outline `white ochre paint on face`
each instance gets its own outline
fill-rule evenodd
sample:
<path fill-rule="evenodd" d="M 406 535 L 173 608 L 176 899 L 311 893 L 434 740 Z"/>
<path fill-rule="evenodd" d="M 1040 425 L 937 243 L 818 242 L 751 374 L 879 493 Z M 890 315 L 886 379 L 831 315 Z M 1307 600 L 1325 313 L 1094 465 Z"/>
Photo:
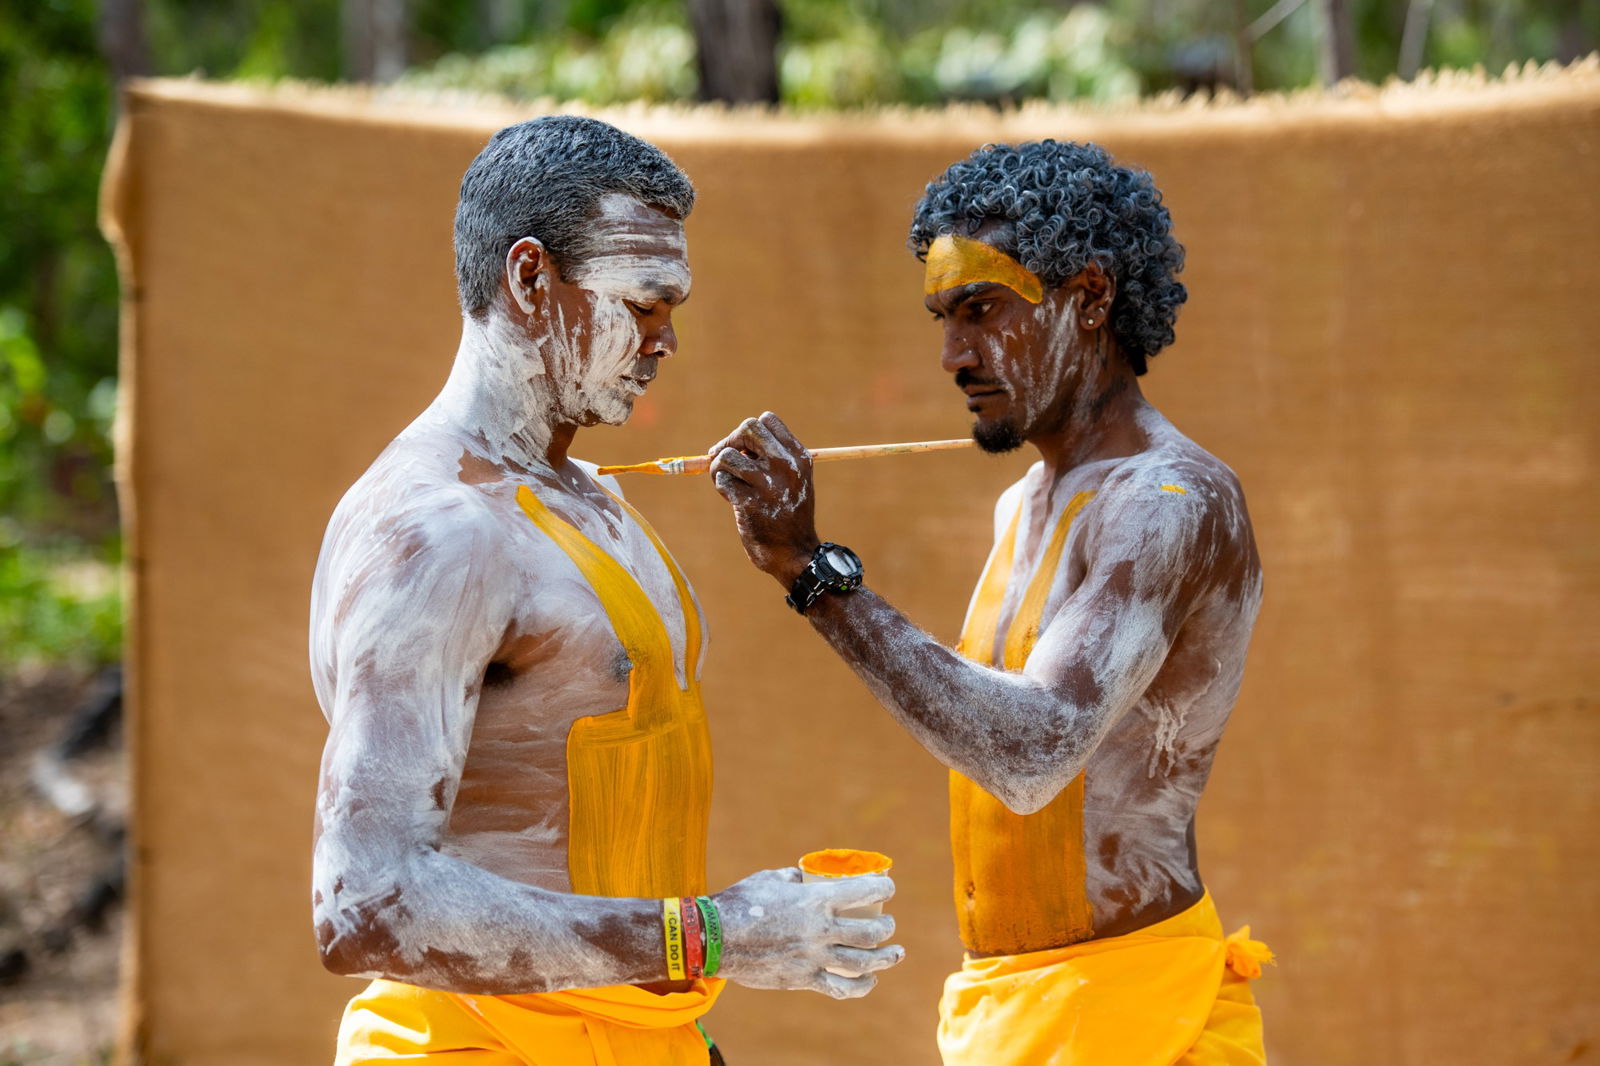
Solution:
<path fill-rule="evenodd" d="M 508 267 L 509 294 L 483 316 L 465 318 L 454 366 L 440 395 L 381 455 L 339 502 L 324 539 L 312 591 L 310 657 L 316 694 L 329 723 L 317 803 L 313 879 L 314 922 L 325 959 L 341 972 L 470 993 L 521 993 L 657 981 L 663 976 L 659 938 L 637 937 L 641 901 L 570 892 L 567 740 L 574 724 L 627 706 L 633 665 L 590 581 L 516 503 L 524 487 L 635 579 L 667 630 L 672 670 L 657 662 L 665 684 L 690 685 L 686 616 L 693 608 L 645 530 L 595 484 L 587 464 L 550 457 L 555 431 L 602 420 L 624 420 L 631 397 L 671 347 L 664 310 L 686 298 L 690 281 L 680 224 L 623 196 L 607 201 L 598 220 L 601 254 L 564 278 L 541 270 L 525 285 L 519 263 Z M 864 883 L 819 889 L 772 870 L 719 892 L 726 929 L 726 976 L 762 988 L 812 988 L 844 996 L 866 991 L 831 983 L 833 910 L 859 904 Z M 637 318 L 628 303 L 656 309 Z"/>

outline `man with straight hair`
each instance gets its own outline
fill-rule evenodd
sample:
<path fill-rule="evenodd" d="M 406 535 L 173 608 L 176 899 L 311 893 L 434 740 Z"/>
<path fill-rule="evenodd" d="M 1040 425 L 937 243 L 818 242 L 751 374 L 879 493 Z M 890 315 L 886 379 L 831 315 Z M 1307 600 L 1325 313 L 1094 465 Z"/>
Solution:
<path fill-rule="evenodd" d="M 683 573 L 649 526 L 593 468 L 568 454 L 580 426 L 622 423 L 677 344 L 671 316 L 691 290 L 682 222 L 695 202 L 689 179 L 658 149 L 597 120 L 561 116 L 500 130 L 464 175 L 454 230 L 463 335 L 445 388 L 344 496 L 330 521 L 313 585 L 310 651 L 316 693 L 330 725 L 317 802 L 313 906 L 320 955 L 333 972 L 375 979 L 346 1009 L 337 1049 L 339 1065 L 402 1060 L 477 1066 L 624 1064 L 686 1066 L 722 1061 L 698 1024 L 727 979 L 758 988 L 811 989 L 837 997 L 863 996 L 903 952 L 888 945 L 893 919 L 837 916 L 893 893 L 883 875 L 804 885 L 797 869 L 759 872 L 712 896 L 704 883 L 712 757 L 699 684 L 705 625 Z"/>
<path fill-rule="evenodd" d="M 909 244 L 925 265 L 925 306 L 943 326 L 942 364 L 975 417 L 974 438 L 991 453 L 1032 446 L 1041 459 L 997 501 L 992 549 L 955 649 L 944 648 L 862 584 L 863 566 L 851 550 L 817 539 L 810 455 L 771 412 L 746 422 L 711 449 L 717 489 L 733 506 L 744 549 L 904 727 L 949 769 L 955 907 L 968 960 L 945 984 L 938 1043 L 948 1066 L 1153 1066 L 1263 1063 L 1260 1017 L 1247 983 L 1271 954 L 1245 930 L 1226 938 L 1197 869 L 1194 813 L 1240 685 L 1248 641 L 1261 598 L 1261 573 L 1242 491 L 1232 470 L 1186 437 L 1142 396 L 1137 379 L 1173 337 L 1183 253 L 1150 175 L 1117 165 L 1097 146 L 1050 142 L 985 146 L 929 184 L 912 223 Z"/>

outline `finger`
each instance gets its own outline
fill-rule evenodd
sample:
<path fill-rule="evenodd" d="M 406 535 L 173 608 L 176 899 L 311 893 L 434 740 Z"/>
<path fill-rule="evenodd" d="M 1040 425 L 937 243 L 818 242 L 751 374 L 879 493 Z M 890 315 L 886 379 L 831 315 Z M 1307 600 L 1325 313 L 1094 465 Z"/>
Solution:
<path fill-rule="evenodd" d="M 746 482 L 764 473 L 764 467 L 759 461 L 734 448 L 730 447 L 715 453 L 711 467 L 713 471 L 727 470 Z"/>
<path fill-rule="evenodd" d="M 838 999 L 859 998 L 864 996 L 874 988 L 877 982 L 876 976 L 869 973 L 851 979 L 819 969 L 810 987 L 814 990 Z"/>
<path fill-rule="evenodd" d="M 764 498 L 758 487 L 741 480 L 727 471 L 720 471 L 713 476 L 714 489 L 730 506 L 737 516 L 744 517 L 752 504 Z"/>
<path fill-rule="evenodd" d="M 830 952 L 829 969 L 866 974 L 883 971 L 896 965 L 904 959 L 904 949 L 899 944 L 870 950 L 841 946 L 835 946 Z"/>
<path fill-rule="evenodd" d="M 877 874 L 840 878 L 835 882 L 832 901 L 837 911 L 888 901 L 893 897 L 895 890 L 894 882 L 889 876 Z"/>
<path fill-rule="evenodd" d="M 773 457 L 784 454 L 784 449 L 779 445 L 769 429 L 757 418 L 748 418 L 730 435 L 727 442 L 728 446 L 759 456 Z"/>
<path fill-rule="evenodd" d="M 801 879 L 801 873 L 798 867 L 786 867 L 759 871 L 748 876 L 743 880 L 749 882 L 790 883 L 799 883 Z"/>
<path fill-rule="evenodd" d="M 837 918 L 832 940 L 838 944 L 858 948 L 874 948 L 893 936 L 896 926 L 895 919 L 889 915 L 881 915 L 868 918 Z"/>
<path fill-rule="evenodd" d="M 751 418 L 746 418 L 727 435 L 707 450 L 707 454 L 714 455 L 726 448 L 740 448 L 744 446 L 738 442 L 748 433 L 748 428 L 755 420 Z"/>
<path fill-rule="evenodd" d="M 779 443 L 784 448 L 798 455 L 803 454 L 809 456 L 809 451 L 794 435 L 780 418 L 774 412 L 766 411 L 760 417 L 760 421 Z"/>

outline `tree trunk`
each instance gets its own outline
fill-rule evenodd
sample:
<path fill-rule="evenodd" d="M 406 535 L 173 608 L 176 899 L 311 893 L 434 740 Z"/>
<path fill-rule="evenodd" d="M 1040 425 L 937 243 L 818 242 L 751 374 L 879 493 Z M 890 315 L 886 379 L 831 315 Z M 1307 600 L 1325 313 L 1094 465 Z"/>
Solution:
<path fill-rule="evenodd" d="M 689 0 L 689 11 L 696 40 L 700 100 L 735 103 L 778 103 L 777 57 L 780 17 L 775 0 Z"/>
<path fill-rule="evenodd" d="M 101 48 L 113 77 L 113 83 L 119 85 L 128 78 L 146 75 L 151 72 L 148 41 L 144 29 L 142 0 L 102 0 L 98 29 Z"/>
<path fill-rule="evenodd" d="M 1414 79 L 1420 69 L 1424 55 L 1433 5 L 1433 0 L 1410 0 L 1404 25 L 1397 69 L 1400 78 L 1408 81 Z"/>
<path fill-rule="evenodd" d="M 1234 80 L 1235 87 L 1240 94 L 1248 96 L 1253 92 L 1253 41 L 1249 32 L 1249 24 L 1244 0 L 1234 0 L 1233 6 Z"/>
<path fill-rule="evenodd" d="M 407 0 L 343 0 L 342 7 L 346 78 L 355 81 L 386 83 L 397 79 L 406 70 L 408 25 Z"/>
<path fill-rule="evenodd" d="M 1321 36 L 1321 70 L 1324 83 L 1329 85 L 1355 74 L 1355 55 L 1353 26 L 1349 0 L 1319 0 L 1319 12 L 1322 17 Z"/>

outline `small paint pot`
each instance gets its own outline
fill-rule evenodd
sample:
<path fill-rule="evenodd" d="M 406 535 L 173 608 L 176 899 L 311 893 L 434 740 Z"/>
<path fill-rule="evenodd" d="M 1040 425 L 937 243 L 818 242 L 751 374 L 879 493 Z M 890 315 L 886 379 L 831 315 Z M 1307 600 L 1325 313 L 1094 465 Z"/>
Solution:
<path fill-rule="evenodd" d="M 875 874 L 888 874 L 892 868 L 892 860 L 887 856 L 877 852 L 852 849 L 825 849 L 811 852 L 801 857 L 798 864 L 802 874 L 802 881 L 808 883 L 839 878 Z M 858 907 L 844 909 L 837 912 L 840 918 L 869 918 L 881 915 L 883 908 L 880 902 Z M 858 977 L 861 973 L 828 968 L 828 972 L 845 977 Z"/>

